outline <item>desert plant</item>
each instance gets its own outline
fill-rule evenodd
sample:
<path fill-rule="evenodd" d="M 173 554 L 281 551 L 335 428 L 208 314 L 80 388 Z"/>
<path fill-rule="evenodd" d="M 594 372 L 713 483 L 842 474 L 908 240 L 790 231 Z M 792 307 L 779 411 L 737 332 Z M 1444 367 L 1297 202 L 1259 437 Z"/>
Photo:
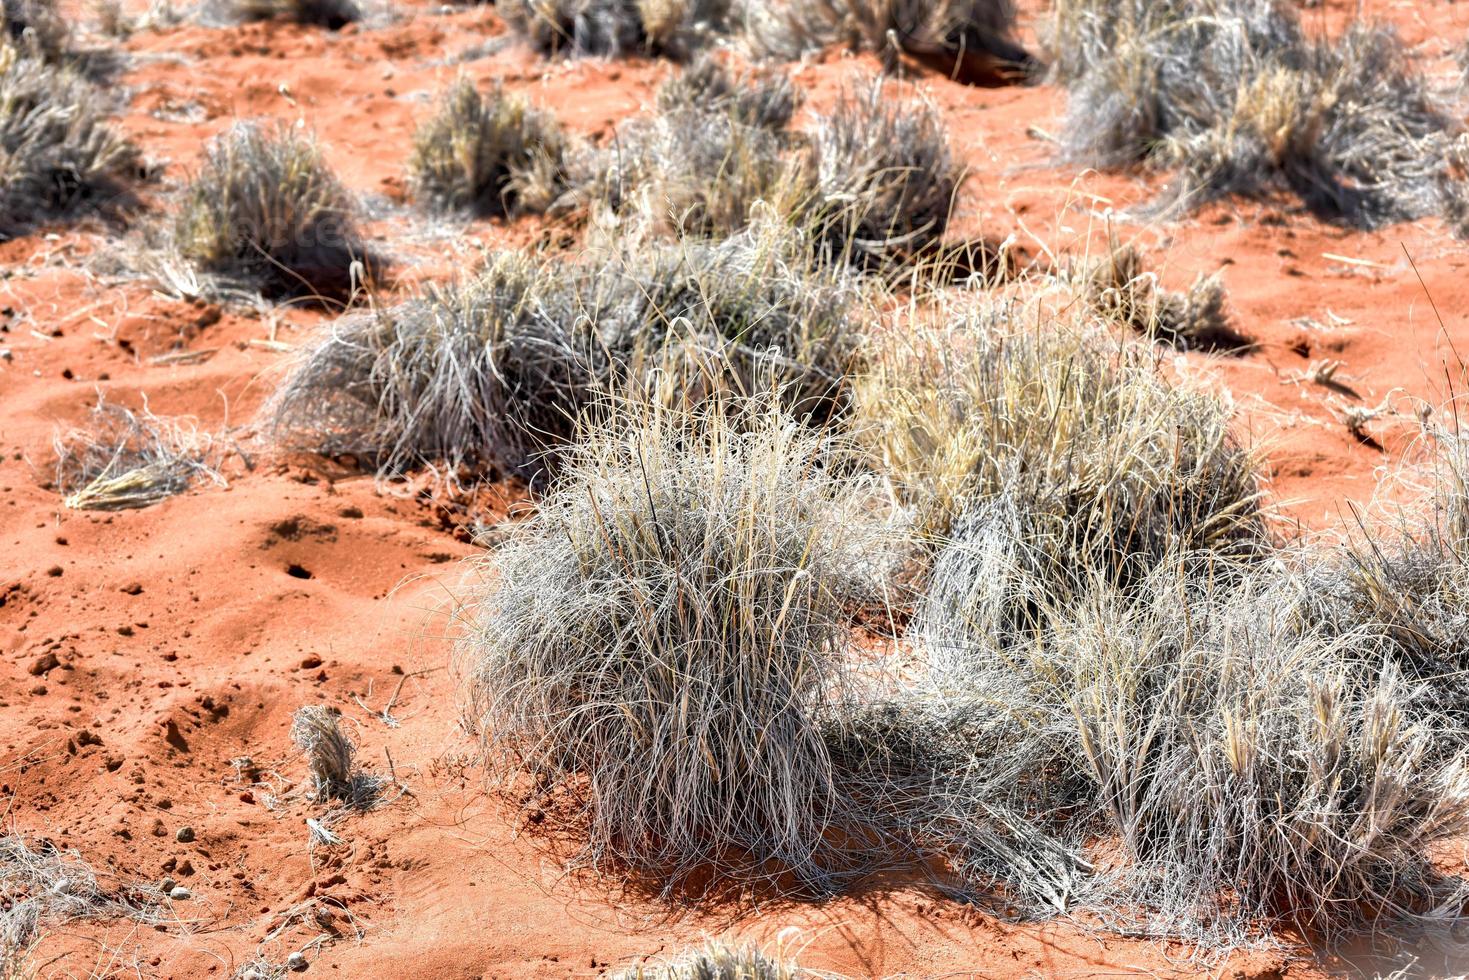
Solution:
<path fill-rule="evenodd" d="M 725 115 L 742 124 L 779 131 L 787 127 L 801 101 L 801 94 L 784 72 L 766 68 L 736 73 L 727 62 L 707 51 L 702 51 L 680 73 L 663 84 L 658 91 L 657 106 L 662 113 L 673 114 L 691 110 Z"/>
<path fill-rule="evenodd" d="M 572 436 L 579 420 L 605 396 L 633 391 L 667 400 L 689 401 L 726 391 L 749 394 L 780 386 L 792 412 L 819 422 L 844 412 L 858 348 L 854 317 L 860 290 L 845 274 L 812 266 L 805 248 L 779 228 L 755 229 L 720 243 L 692 243 L 551 263 L 520 253 L 499 254 L 478 276 L 461 285 L 429 289 L 419 300 L 341 322 L 307 353 L 287 379 L 271 412 L 279 439 L 314 451 L 365 453 L 385 476 L 414 466 L 443 463 L 451 475 L 464 467 L 535 476 L 553 466 L 554 452 Z"/>
<path fill-rule="evenodd" d="M 0 5 L 0 31 L 23 52 L 44 61 L 58 63 L 66 60 L 71 44 L 71 27 L 56 7 L 55 0 L 4 0 Z"/>
<path fill-rule="evenodd" d="M 814 189 L 811 207 L 828 255 L 858 263 L 888 262 L 920 253 L 934 246 L 944 235 L 964 173 L 953 157 L 942 118 L 932 104 L 893 97 L 889 83 L 877 79 L 859 88 L 845 91 L 830 112 L 818 117 L 810 133 L 809 168 Z"/>
<path fill-rule="evenodd" d="M 596 55 L 617 56 L 639 53 L 661 55 L 682 61 L 725 30 L 729 7 L 728 0 L 503 0 L 498 9 L 512 28 L 542 54 Z"/>
<path fill-rule="evenodd" d="M 123 197 L 125 179 L 136 170 L 137 151 L 107 123 L 96 88 L 69 68 L 44 63 L 9 41 L 0 41 L 0 235 L 13 235 L 47 216 L 60 214 L 84 204 L 113 204 Z"/>
<path fill-rule="evenodd" d="M 1086 295 L 1093 308 L 1104 318 L 1129 328 L 1148 338 L 1169 344 L 1180 350 L 1239 352 L 1249 348 L 1249 341 L 1231 325 L 1225 306 L 1225 289 L 1220 277 L 1199 275 L 1186 294 L 1167 290 L 1159 285 L 1156 274 L 1145 269 L 1141 253 L 1131 244 L 1123 245 L 1113 239 L 1106 255 L 1095 262 L 1085 274 Z"/>
<path fill-rule="evenodd" d="M 955 543 L 935 571 L 933 602 L 919 617 L 939 684 L 1019 717 L 1052 750 L 1053 796 L 1038 805 L 1090 827 L 1097 839 L 1122 846 L 1127 859 L 1108 876 L 1113 893 L 1099 904 L 1108 918 L 1127 927 L 1209 941 L 1240 941 L 1260 923 L 1335 932 L 1432 912 L 1456 886 L 1432 865 L 1433 845 L 1462 833 L 1469 818 L 1469 784 L 1462 755 L 1445 762 L 1435 751 L 1435 739 L 1464 735 L 1430 710 L 1364 635 L 1322 633 L 1304 625 L 1295 589 L 1277 565 L 1243 567 L 1205 555 L 1173 555 L 1154 565 L 1133 588 L 1124 589 L 1083 569 L 1070 570 L 1072 584 L 1060 596 L 1049 590 L 1055 576 L 1034 578 L 1028 561 L 1010 562 L 1030 546 L 1024 530 L 991 522 Z M 1003 611 L 1020 601 L 1036 610 L 1031 632 L 1016 633 Z"/>
<path fill-rule="evenodd" d="M 254 288 L 271 297 L 305 295 L 336 299 L 348 296 L 356 285 L 354 265 L 370 275 L 376 263 L 357 232 L 354 201 L 328 168 L 314 140 L 285 127 L 270 130 L 259 124 L 243 123 L 221 135 L 207 146 L 202 166 L 182 194 L 172 226 L 173 248 L 201 271 Z"/>
<path fill-rule="evenodd" d="M 620 980 L 797 980 L 804 975 L 794 964 L 777 957 L 771 957 L 756 946 L 733 947 L 712 941 L 707 947 L 687 953 L 669 962 L 656 964 L 646 963 L 640 964 L 620 974 Z"/>
<path fill-rule="evenodd" d="M 417 130 L 409 163 L 410 181 L 415 194 L 444 209 L 473 209 L 486 213 L 522 210 L 543 212 L 560 195 L 565 138 L 558 123 L 550 113 L 533 108 L 522 96 L 507 95 L 499 85 L 486 98 L 469 78 L 462 78 L 445 93 L 437 112 Z"/>
<path fill-rule="evenodd" d="M 1167 382 L 1144 345 L 1100 338 L 1075 319 L 1069 296 L 1055 297 L 1059 310 L 1044 298 L 984 301 L 973 307 L 938 306 L 929 318 L 915 318 L 905 336 L 888 330 L 889 348 L 871 359 L 872 371 L 857 384 L 857 428 L 903 497 L 917 507 L 922 532 L 940 543 L 967 510 L 1004 494 L 1018 494 L 1033 514 L 1044 514 L 1055 530 L 1096 551 L 1097 559 L 1140 552 L 1153 555 L 1172 547 L 1248 552 L 1265 540 L 1254 461 L 1230 435 L 1230 413 L 1215 396 Z"/>
<path fill-rule="evenodd" d="M 65 496 L 63 502 L 68 508 L 84 510 L 113 510 L 146 507 L 183 492 L 202 478 L 223 486 L 224 480 L 218 469 L 221 455 L 214 437 L 183 421 L 158 418 L 146 409 L 136 413 L 100 398 L 83 427 L 58 434 L 55 439 L 57 486 Z"/>
<path fill-rule="evenodd" d="M 278 19 L 325 27 L 331 30 L 338 30 L 362 18 L 362 8 L 353 0 L 215 0 L 230 19 L 249 21 Z"/>
<path fill-rule="evenodd" d="M 1418 504 L 1363 522 L 1338 555 L 1313 564 L 1304 593 L 1314 618 L 1334 633 L 1368 632 L 1380 636 L 1405 675 L 1432 690 L 1438 709 L 1469 725 L 1469 572 L 1469 441 L 1455 431 L 1433 428 L 1434 451 L 1427 466 L 1418 471 L 1427 484 L 1412 487 Z"/>
<path fill-rule="evenodd" d="M 1224 195 L 1289 189 L 1320 214 L 1367 228 L 1437 213 L 1459 222 L 1466 212 L 1459 122 L 1454 112 L 1431 89 L 1399 38 L 1386 27 L 1354 25 L 1337 39 L 1310 39 L 1292 8 L 1272 0 L 1071 0 L 1057 5 L 1053 40 L 1058 74 L 1070 83 L 1066 151 L 1074 158 L 1110 166 L 1140 162 L 1177 173 L 1166 203 L 1190 206 Z"/>
<path fill-rule="evenodd" d="M 672 889 L 697 870 L 749 881 L 787 873 L 805 887 L 827 888 L 842 871 L 842 827 L 860 820 L 842 798 L 816 717 L 843 682 L 846 609 L 869 594 L 885 553 L 868 483 L 843 469 L 844 446 L 773 410 L 768 401 L 735 420 L 718 406 L 687 412 L 635 406 L 586 435 L 572 450 L 562 478 L 514 540 L 496 553 L 492 583 L 469 602 L 459 655 L 466 675 L 466 723 L 480 736 L 488 770 L 497 777 L 534 776 L 526 806 L 578 813 L 587 835 L 584 860 L 601 869 L 630 866 Z"/>

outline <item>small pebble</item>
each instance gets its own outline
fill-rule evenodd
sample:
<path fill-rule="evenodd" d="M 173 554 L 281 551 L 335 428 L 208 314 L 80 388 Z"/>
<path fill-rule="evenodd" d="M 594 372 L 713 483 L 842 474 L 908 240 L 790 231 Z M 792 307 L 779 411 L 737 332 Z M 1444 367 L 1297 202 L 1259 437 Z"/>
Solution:
<path fill-rule="evenodd" d="M 164 877 L 160 883 L 160 890 L 166 894 L 171 893 L 176 886 L 176 881 L 171 877 Z"/>
<path fill-rule="evenodd" d="M 185 887 L 179 886 L 170 890 L 169 895 L 170 899 L 176 901 L 182 901 L 190 899 L 192 896 L 191 892 Z"/>
<path fill-rule="evenodd" d="M 195 841 L 195 832 L 191 826 L 183 826 L 178 829 L 176 833 L 176 841 L 180 843 L 189 843 Z"/>
<path fill-rule="evenodd" d="M 286 964 L 290 970 L 297 972 L 301 972 L 306 970 L 308 966 L 307 958 L 300 951 L 291 953 L 287 959 Z"/>

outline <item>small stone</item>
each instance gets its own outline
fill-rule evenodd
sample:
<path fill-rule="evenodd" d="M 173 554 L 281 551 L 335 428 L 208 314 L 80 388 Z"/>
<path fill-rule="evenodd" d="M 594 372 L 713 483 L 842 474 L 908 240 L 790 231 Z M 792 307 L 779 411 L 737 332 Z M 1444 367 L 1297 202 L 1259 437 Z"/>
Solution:
<path fill-rule="evenodd" d="M 177 830 L 175 836 L 178 843 L 189 843 L 194 841 L 196 837 L 195 832 L 191 826 L 183 826 Z"/>
<path fill-rule="evenodd" d="M 298 972 L 302 972 L 306 970 L 308 966 L 307 959 L 303 953 L 298 951 L 290 954 L 287 959 L 286 964 L 291 971 Z"/>
<path fill-rule="evenodd" d="M 160 890 L 166 894 L 171 893 L 178 883 L 171 877 L 164 877 L 160 883 Z"/>
<path fill-rule="evenodd" d="M 187 888 L 180 886 L 176 886 L 169 891 L 169 896 L 172 901 L 183 901 L 192 898 L 192 894 Z"/>

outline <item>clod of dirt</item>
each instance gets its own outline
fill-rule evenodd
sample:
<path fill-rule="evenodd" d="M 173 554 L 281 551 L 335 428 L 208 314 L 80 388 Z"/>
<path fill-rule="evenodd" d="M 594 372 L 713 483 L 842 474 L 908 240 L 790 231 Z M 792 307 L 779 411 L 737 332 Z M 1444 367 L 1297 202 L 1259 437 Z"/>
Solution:
<path fill-rule="evenodd" d="M 32 676 L 44 676 L 61 665 L 60 661 L 54 652 L 46 652 L 37 658 L 27 669 Z"/>

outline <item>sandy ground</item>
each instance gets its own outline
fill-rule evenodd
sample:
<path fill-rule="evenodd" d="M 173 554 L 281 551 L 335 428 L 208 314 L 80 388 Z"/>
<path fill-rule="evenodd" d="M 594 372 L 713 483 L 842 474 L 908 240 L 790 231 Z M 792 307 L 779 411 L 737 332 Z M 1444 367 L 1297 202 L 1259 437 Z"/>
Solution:
<path fill-rule="evenodd" d="M 716 935 L 786 942 L 808 966 L 858 976 L 1319 975 L 1342 961 L 1266 950 L 1200 965 L 1187 950 L 1131 941 L 1065 924 L 1015 925 L 941 899 L 921 883 L 879 881 L 860 894 L 818 904 L 765 899 L 676 908 L 564 873 L 557 848 L 484 794 L 456 713 L 443 612 L 464 581 L 459 559 L 475 554 L 449 511 L 310 462 L 280 463 L 252 449 L 251 421 L 285 355 L 265 340 L 298 344 L 322 317 L 304 309 L 257 313 L 197 305 L 99 271 L 132 246 L 103 228 L 70 225 L 0 245 L 0 444 L 0 803 L 12 828 L 78 850 L 97 867 L 124 879 L 173 877 L 193 893 L 160 928 L 72 926 L 45 939 L 43 976 L 227 977 L 259 950 L 276 963 L 307 944 L 311 975 L 432 978 L 596 976 Z M 1469 253 L 1431 220 L 1367 234 L 1328 227 L 1286 203 L 1216 205 L 1184 222 L 1121 226 L 1147 247 L 1172 287 L 1222 269 L 1236 321 L 1260 346 L 1246 357 L 1183 355 L 1176 370 L 1218 383 L 1238 404 L 1240 433 L 1266 451 L 1280 508 L 1308 528 L 1331 529 L 1401 458 L 1414 432 L 1413 404 L 1448 401 L 1447 367 L 1469 352 Z M 481 222 L 446 230 L 403 204 L 403 166 L 414 125 L 457 72 L 529 92 L 577 131 L 597 137 L 647 104 L 671 66 L 643 61 L 543 63 L 519 46 L 493 43 L 505 30 L 491 7 L 404 6 L 399 20 L 333 33 L 281 24 L 143 32 L 124 43 L 134 62 L 116 86 L 124 127 L 162 171 L 145 195 L 160 216 L 208 138 L 240 118 L 271 117 L 315 130 L 343 180 L 366 200 L 380 244 L 399 260 L 399 289 L 473 268 L 481 246 L 530 240 L 537 227 Z M 1059 132 L 1065 97 L 1053 87 L 975 90 L 932 75 L 921 80 L 948 117 L 955 146 L 973 172 L 961 202 L 960 231 L 1015 239 L 1034 254 L 1085 247 L 1117 212 L 1156 194 L 1158 181 L 1058 167 L 1047 134 Z M 153 508 L 107 515 L 66 511 L 50 485 L 54 429 L 79 422 L 98 394 L 230 430 L 245 453 L 230 460 L 227 488 L 204 486 Z M 295 795 L 305 771 L 287 736 L 293 710 L 311 702 L 341 707 L 369 768 L 404 787 L 391 805 L 337 825 L 346 846 L 308 850 L 309 805 Z M 1436 57 L 1463 35 L 1469 7 L 1442 1 L 1368 5 Z M 835 54 L 794 70 L 818 106 L 870 62 Z M 1351 435 L 1336 415 L 1345 403 L 1386 408 L 1367 442 Z M 1338 359 L 1348 393 L 1298 381 L 1310 362 Z M 1337 24 L 1352 4 L 1334 2 L 1310 15 Z M 1041 5 L 1027 5 L 1029 33 Z"/>

